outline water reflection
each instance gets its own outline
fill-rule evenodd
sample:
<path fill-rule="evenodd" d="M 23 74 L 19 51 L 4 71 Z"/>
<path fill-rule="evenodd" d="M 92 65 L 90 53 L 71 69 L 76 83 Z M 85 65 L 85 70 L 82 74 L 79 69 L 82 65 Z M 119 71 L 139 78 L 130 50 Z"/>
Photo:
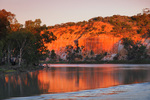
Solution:
<path fill-rule="evenodd" d="M 129 84 L 146 82 L 150 81 L 150 67 L 144 68 L 145 69 L 139 68 L 133 69 L 129 68 L 117 67 L 97 67 L 85 67 L 79 67 L 81 66 L 75 67 L 62 67 L 56 66 L 58 67 L 51 67 L 50 69 L 46 69 L 34 72 L 24 73 L 12 75 L 0 76 L 0 99 L 4 98 L 20 96 L 25 96 L 41 94 L 46 93 L 54 93 L 67 92 L 92 89 L 100 88 L 104 88 L 118 85 L 123 84 Z"/>

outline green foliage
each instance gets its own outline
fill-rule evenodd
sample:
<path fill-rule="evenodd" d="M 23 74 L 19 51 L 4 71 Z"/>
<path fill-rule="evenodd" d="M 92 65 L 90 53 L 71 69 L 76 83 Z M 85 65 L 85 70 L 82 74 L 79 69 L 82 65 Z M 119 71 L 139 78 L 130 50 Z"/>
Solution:
<path fill-rule="evenodd" d="M 117 55 L 112 59 L 114 60 L 118 60 L 119 54 L 115 54 Z"/>
<path fill-rule="evenodd" d="M 150 29 L 148 29 L 147 32 L 148 33 L 141 36 L 144 38 L 149 38 L 150 36 Z"/>
<path fill-rule="evenodd" d="M 11 13 L 6 11 L 5 9 L 1 10 L 0 11 L 0 41 L 1 39 L 6 37 L 8 30 L 9 32 L 10 27 L 10 23 L 12 23 L 9 21 L 14 18 L 14 14 Z M 10 17 L 12 19 L 9 20 Z"/>
<path fill-rule="evenodd" d="M 96 21 L 103 21 L 103 17 L 99 17 L 101 16 L 97 17 L 96 17 L 89 20 L 89 22 Z"/>
<path fill-rule="evenodd" d="M 107 25 L 103 25 L 101 26 L 102 30 L 103 32 L 104 30 L 106 26 Z"/>
<path fill-rule="evenodd" d="M 43 32 L 42 37 L 45 43 L 50 43 L 58 38 L 53 34 L 53 33 L 48 31 L 44 31 L 44 34 Z"/>
<path fill-rule="evenodd" d="M 83 58 L 81 54 L 79 52 L 80 49 L 81 51 L 80 46 L 79 48 L 77 44 L 79 43 L 76 44 L 77 46 L 76 50 L 75 48 L 74 50 L 72 45 L 67 45 L 66 48 L 66 52 L 67 56 L 66 57 L 69 63 L 70 62 L 71 62 L 75 60 L 75 58 L 82 59 Z M 84 48 L 82 45 L 82 50 Z M 77 48 L 78 48 L 78 49 L 77 50 Z"/>
<path fill-rule="evenodd" d="M 137 32 L 139 34 L 143 33 L 142 32 L 142 29 L 138 29 Z"/>
<path fill-rule="evenodd" d="M 99 54 L 97 55 L 96 55 L 95 59 L 96 61 L 100 61 L 104 56 L 105 55 Z"/>
<path fill-rule="evenodd" d="M 134 60 L 132 59 L 139 60 L 144 59 L 148 57 L 146 53 L 146 47 L 140 44 L 136 45 L 133 45 L 133 48 L 130 48 L 128 52 L 128 60 Z"/>
<path fill-rule="evenodd" d="M 83 58 L 82 55 L 77 55 L 74 57 L 81 59 Z"/>
<path fill-rule="evenodd" d="M 97 61 L 101 61 L 101 59 L 107 55 L 107 52 L 103 52 L 101 53 L 97 55 L 96 54 L 95 60 Z"/>
<path fill-rule="evenodd" d="M 92 49 L 90 52 L 90 55 L 94 55 L 94 53 Z"/>
<path fill-rule="evenodd" d="M 56 59 L 56 55 L 55 50 L 52 50 L 51 53 L 51 57 L 53 60 Z"/>
<path fill-rule="evenodd" d="M 4 10 L 0 10 L 0 59 L 1 61 L 3 57 L 7 58 L 9 64 L 9 60 L 11 56 L 16 57 L 14 58 L 19 59 L 19 64 L 22 63 L 27 64 L 38 63 L 40 59 L 45 59 L 43 58 L 47 57 L 48 52 L 47 47 L 45 47 L 44 43 L 50 43 L 58 38 L 53 34 L 54 33 L 48 31 L 44 31 L 42 30 L 46 30 L 47 29 L 46 25 L 41 26 L 41 20 L 39 19 L 34 20 L 36 21 L 29 20 L 25 22 L 25 28 L 20 28 L 20 25 L 22 24 L 17 23 L 17 21 L 15 17 L 15 15 L 10 12 L 7 12 L 7 11 L 3 9 Z M 42 31 L 44 32 L 41 35 L 41 31 Z"/>
<path fill-rule="evenodd" d="M 122 38 L 123 46 L 124 44 L 125 49 L 129 50 L 130 47 L 134 45 L 134 41 L 130 38 Z"/>
<path fill-rule="evenodd" d="M 25 28 L 29 30 L 33 30 L 35 28 L 40 27 L 41 21 L 40 19 L 36 19 L 35 21 L 29 20 L 25 22 Z"/>
<path fill-rule="evenodd" d="M 36 58 L 34 54 L 36 52 L 37 52 L 38 47 L 37 49 L 36 46 L 36 39 L 34 35 L 30 32 L 25 30 L 19 30 L 21 31 L 12 32 L 8 35 L 7 39 L 8 43 L 7 45 L 9 48 L 14 57 L 18 57 L 19 55 L 19 58 L 23 59 L 27 64 L 33 62 L 38 58 L 36 54 Z M 21 60 L 20 64 L 22 62 Z"/>
<path fill-rule="evenodd" d="M 70 62 L 75 60 L 75 53 L 73 53 L 70 51 L 66 52 L 68 53 L 67 58 L 68 61 Z"/>
<path fill-rule="evenodd" d="M 128 60 L 137 60 L 146 59 L 148 57 L 146 49 L 146 47 L 139 42 L 135 43 L 131 38 L 122 38 L 123 44 L 125 48 L 128 52 L 127 57 Z"/>
<path fill-rule="evenodd" d="M 67 51 L 69 49 L 73 49 L 73 46 L 71 45 L 67 45 L 66 47 Z"/>
<path fill-rule="evenodd" d="M 0 60 L 1 60 L 3 53 L 2 54 L 3 46 L 4 46 L 2 41 L 0 41 Z"/>

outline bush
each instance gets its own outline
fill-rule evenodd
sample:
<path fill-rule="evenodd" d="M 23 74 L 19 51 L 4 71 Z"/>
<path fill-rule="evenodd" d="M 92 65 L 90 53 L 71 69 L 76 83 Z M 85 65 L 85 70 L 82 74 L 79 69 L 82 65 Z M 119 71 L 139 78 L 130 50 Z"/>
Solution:
<path fill-rule="evenodd" d="M 136 42 L 134 41 L 130 38 L 124 38 L 122 39 L 123 43 L 123 44 L 128 53 L 127 55 L 127 59 L 130 60 L 140 60 L 148 58 L 146 47 L 139 42 Z"/>

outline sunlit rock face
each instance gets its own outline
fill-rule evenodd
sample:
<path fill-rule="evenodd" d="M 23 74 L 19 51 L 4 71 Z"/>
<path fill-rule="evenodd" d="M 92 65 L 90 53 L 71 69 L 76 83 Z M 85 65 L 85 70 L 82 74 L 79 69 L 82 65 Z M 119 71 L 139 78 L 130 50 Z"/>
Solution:
<path fill-rule="evenodd" d="M 82 37 L 78 39 L 79 47 L 84 46 L 84 51 L 88 53 L 89 52 L 92 50 L 95 54 L 98 54 L 102 52 L 117 53 L 118 49 L 118 42 L 120 39 L 120 37 L 115 37 L 111 35 L 107 35 L 103 34 L 98 36 L 95 36 L 91 37 L 93 36 L 86 37 L 82 36 Z M 50 44 L 47 44 L 49 50 L 55 49 L 53 50 L 55 50 L 57 54 L 63 54 L 60 52 L 64 52 L 66 46 L 69 45 L 75 46 L 74 41 L 74 39 L 70 40 L 72 39 L 59 39 Z"/>
<path fill-rule="evenodd" d="M 85 47 L 85 51 L 88 52 L 92 50 L 95 54 L 98 54 L 104 52 L 113 53 L 117 53 L 118 49 L 117 51 L 118 47 L 118 42 L 120 39 L 120 37 L 115 37 L 111 35 L 107 35 L 103 34 L 101 35 L 92 37 L 84 38 L 84 37 L 79 39 L 79 44 L 80 46 L 84 46 Z"/>
<path fill-rule="evenodd" d="M 84 46 L 83 53 L 84 51 L 87 55 L 91 50 L 95 53 L 93 54 L 99 54 L 103 52 L 106 52 L 110 54 L 114 54 L 121 53 L 121 55 L 125 55 L 126 53 L 125 49 L 124 51 L 124 46 L 122 45 L 121 40 L 122 37 L 116 37 L 112 35 L 102 34 L 101 35 L 95 36 L 90 35 L 90 36 L 86 37 L 88 36 L 82 35 L 83 36 L 78 39 L 78 40 L 79 46 L 79 47 Z M 78 38 L 71 38 L 71 37 L 67 39 L 60 38 L 55 41 L 54 40 L 51 44 L 47 44 L 49 50 L 55 49 L 56 53 L 62 56 L 61 53 L 62 55 L 65 51 L 66 46 L 69 45 L 75 46 L 74 40 L 75 40 Z M 137 36 L 131 38 L 133 38 L 133 40 L 138 41 L 142 41 L 140 40 L 142 39 Z M 143 41 L 143 42 L 147 47 L 148 50 L 149 48 L 149 41 L 148 43 Z"/>
<path fill-rule="evenodd" d="M 83 46 L 84 48 L 82 52 L 83 52 L 88 55 L 91 50 L 95 53 L 93 54 L 99 54 L 103 52 L 106 52 L 110 54 L 116 54 L 120 52 L 124 55 L 126 54 L 126 53 L 121 44 L 120 40 L 124 37 L 129 37 L 129 36 L 135 41 L 141 41 L 142 39 L 140 35 L 139 34 L 133 35 L 129 34 L 129 32 L 125 33 L 124 33 L 121 35 L 119 35 L 121 33 L 115 33 L 119 36 L 114 36 L 112 31 L 114 26 L 108 23 L 104 23 L 104 22 L 99 21 L 97 22 L 90 22 L 83 25 L 78 25 L 66 26 L 60 25 L 62 26 L 57 25 L 53 27 L 48 29 L 49 32 L 53 32 L 53 33 L 57 38 L 58 39 L 49 44 L 45 44 L 48 48 L 51 52 L 51 50 L 55 50 L 55 51 L 58 56 L 59 54 L 61 58 L 64 59 L 66 58 L 65 50 L 67 45 L 73 45 L 71 46 L 75 47 L 75 40 L 78 40 L 79 47 Z M 150 49 L 150 46 L 148 40 L 147 41 L 145 44 L 147 47 L 147 49 Z M 138 30 L 133 28 L 134 32 L 135 31 Z M 104 26 L 106 27 L 101 27 Z M 145 41 L 144 39 L 143 42 Z M 121 57 L 120 59 L 122 59 Z"/>
<path fill-rule="evenodd" d="M 78 40 L 80 48 L 82 46 L 86 47 L 85 48 L 85 51 L 93 50 L 96 54 L 100 53 L 102 50 L 105 51 L 111 51 L 113 44 L 117 42 L 120 39 L 118 38 L 113 38 L 113 36 L 111 35 L 106 35 L 106 33 L 110 33 L 113 28 L 113 26 L 107 23 L 101 22 L 93 22 L 95 23 L 90 23 L 83 25 L 78 25 L 59 27 L 56 26 L 52 28 L 48 29 L 48 31 L 53 32 L 56 37 L 57 37 L 57 40 L 54 41 L 50 44 L 45 44 L 47 45 L 49 50 L 55 49 L 53 50 L 55 50 L 57 54 L 62 54 L 60 53 L 64 52 L 66 46 L 69 45 L 75 46 L 74 41 L 77 40 Z M 106 26 L 103 28 L 102 30 L 102 26 Z"/>

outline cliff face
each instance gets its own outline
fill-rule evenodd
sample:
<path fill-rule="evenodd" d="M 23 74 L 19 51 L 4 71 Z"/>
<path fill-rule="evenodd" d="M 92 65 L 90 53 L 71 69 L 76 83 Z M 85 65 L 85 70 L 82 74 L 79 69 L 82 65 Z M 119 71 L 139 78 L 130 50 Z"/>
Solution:
<path fill-rule="evenodd" d="M 71 22 L 59 25 L 57 25 L 49 27 L 48 31 L 53 32 L 57 39 L 50 44 L 45 44 L 47 45 L 49 50 L 55 49 L 53 50 L 55 50 L 57 54 L 62 54 L 62 53 L 67 45 L 71 45 L 75 47 L 74 41 L 78 39 L 79 47 L 84 46 L 84 51 L 87 52 L 91 51 L 91 50 L 96 54 L 98 54 L 102 52 L 115 53 L 119 52 L 118 51 L 119 41 L 122 37 L 131 37 L 133 40 L 138 41 L 142 40 L 142 36 L 144 35 L 147 36 L 148 31 L 150 28 L 150 15 L 133 16 L 131 17 L 115 15 L 116 16 L 108 17 L 105 18 L 99 17 L 91 19 L 87 22 L 86 21 L 75 23 Z M 145 23 L 149 22 L 148 23 L 148 24 Z"/>

